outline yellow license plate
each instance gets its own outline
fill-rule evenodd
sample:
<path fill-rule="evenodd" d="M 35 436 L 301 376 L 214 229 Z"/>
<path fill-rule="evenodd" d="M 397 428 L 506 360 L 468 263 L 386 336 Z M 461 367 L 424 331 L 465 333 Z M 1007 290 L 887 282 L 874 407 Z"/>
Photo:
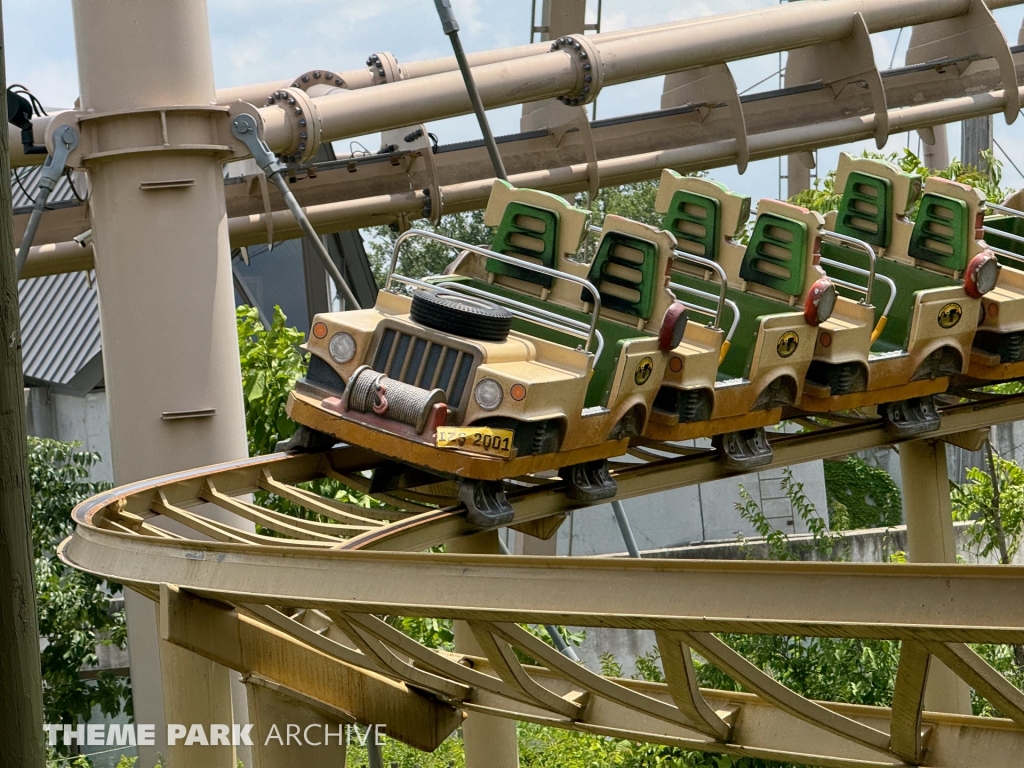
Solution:
<path fill-rule="evenodd" d="M 502 458 L 511 458 L 514 440 L 514 431 L 502 429 L 481 428 L 437 427 L 436 432 L 436 447 L 441 448 L 459 450 Z"/>

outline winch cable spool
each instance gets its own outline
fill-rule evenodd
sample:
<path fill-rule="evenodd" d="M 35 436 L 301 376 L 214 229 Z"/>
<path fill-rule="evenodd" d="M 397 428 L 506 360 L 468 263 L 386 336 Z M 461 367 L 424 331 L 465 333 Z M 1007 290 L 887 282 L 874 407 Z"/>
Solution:
<path fill-rule="evenodd" d="M 361 413 L 375 413 L 416 428 L 418 434 L 423 432 L 428 417 L 434 405 L 447 402 L 445 392 L 440 389 L 426 390 L 391 378 L 366 366 L 362 366 L 352 376 L 346 391 L 348 408 Z"/>

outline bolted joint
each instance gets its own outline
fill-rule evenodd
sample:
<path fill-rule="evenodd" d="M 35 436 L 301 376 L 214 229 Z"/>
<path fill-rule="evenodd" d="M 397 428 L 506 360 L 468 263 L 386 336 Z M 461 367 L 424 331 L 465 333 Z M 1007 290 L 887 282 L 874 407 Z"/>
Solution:
<path fill-rule="evenodd" d="M 276 151 L 281 161 L 289 165 L 296 165 L 311 160 L 321 146 L 321 122 L 319 114 L 310 97 L 302 87 L 291 87 L 276 90 L 267 97 L 267 107 L 276 106 L 282 110 L 291 129 L 289 142 L 286 148 Z M 327 84 L 334 84 L 335 74 L 316 70 L 309 73 L 311 84 L 324 83 L 327 74 L 332 78 Z"/>
<path fill-rule="evenodd" d="M 394 82 L 405 79 L 404 73 L 402 71 L 397 59 L 394 55 L 388 52 L 375 53 L 368 57 L 367 62 L 367 66 L 373 78 L 375 85 Z"/>
<path fill-rule="evenodd" d="M 343 79 L 337 74 L 332 71 L 322 70 L 311 70 L 296 78 L 291 87 L 300 89 L 304 91 L 315 85 L 324 85 L 339 88 L 343 88 L 347 87 Z"/>
<path fill-rule="evenodd" d="M 583 35 L 561 37 L 551 43 L 551 52 L 563 52 L 569 55 L 575 67 L 577 76 L 573 90 L 559 97 L 560 102 L 569 106 L 578 106 L 590 103 L 595 100 L 602 86 L 604 73 L 600 58 L 599 50 Z"/>

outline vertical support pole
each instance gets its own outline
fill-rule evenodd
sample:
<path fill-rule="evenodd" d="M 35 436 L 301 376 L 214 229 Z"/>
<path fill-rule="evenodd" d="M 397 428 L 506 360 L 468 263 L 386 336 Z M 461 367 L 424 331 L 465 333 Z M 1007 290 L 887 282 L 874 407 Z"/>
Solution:
<path fill-rule="evenodd" d="M 518 768 L 518 750 L 515 720 L 473 713 L 469 713 L 462 725 L 466 760 L 466 768 Z M 456 539 L 448 543 L 448 552 L 466 554 L 498 554 L 500 549 L 497 529 L 470 536 Z M 471 630 L 465 622 L 456 621 L 454 627 L 456 652 L 480 656 L 484 655 Z"/>
<path fill-rule="evenodd" d="M 566 35 L 583 34 L 585 26 L 586 0 L 542 0 L 541 25 L 547 27 L 547 31 L 541 33 L 540 41 L 556 40 Z M 573 119 L 579 108 L 569 107 L 554 99 L 523 104 L 520 130 L 527 131 L 561 125 Z"/>
<path fill-rule="evenodd" d="M 935 141 L 931 144 L 923 143 L 923 155 L 922 160 L 927 167 L 934 170 L 943 170 L 948 168 L 950 162 L 947 125 L 935 125 L 930 129 Z"/>
<path fill-rule="evenodd" d="M 624 541 L 629 557 L 638 559 L 642 557 L 641 556 L 622 502 L 618 500 L 611 501 L 612 510 Z"/>
<path fill-rule="evenodd" d="M 983 171 L 987 171 L 987 164 L 981 157 L 982 151 L 991 151 L 993 144 L 993 117 L 989 115 L 962 121 L 961 126 L 961 158 L 963 163 L 977 167 Z"/>
<path fill-rule="evenodd" d="M 0 434 L 4 435 L 0 443 L 0 676 L 4 689 L 0 699 L 0 741 L 3 745 L 5 765 L 40 768 L 44 765 L 42 689 L 31 533 L 31 508 L 26 451 L 25 403 L 21 353 L 18 290 L 13 248 L 12 202 L 10 184 L 0 184 L 0 340 Z M 4 129 L 0 134 L 0 178 L 10 179 L 8 132 Z M 0 55 L 0 90 L 7 90 L 4 58 Z M 0 107 L 0 121 L 7 126 L 7 110 L 5 101 Z M 4 38 L 0 19 L 0 42 Z"/>
<path fill-rule="evenodd" d="M 229 244 L 221 165 L 217 155 L 195 148 L 206 116 L 182 122 L 174 112 L 166 113 L 166 144 L 177 151 L 133 152 L 136 146 L 152 146 L 147 119 L 132 113 L 175 105 L 207 108 L 216 101 L 206 0 L 140 3 L 133 0 L 77 0 L 72 4 L 82 109 L 97 117 L 113 112 L 120 113 L 116 144 L 102 146 L 118 150 L 87 164 L 91 189 L 90 210 L 104 342 L 104 368 L 115 484 L 119 484 L 247 456 Z M 153 606 L 130 594 L 127 604 L 136 721 L 156 724 L 157 733 L 165 732 L 164 697 L 154 670 L 173 667 L 182 673 L 163 683 L 194 691 L 202 682 L 219 689 L 228 684 L 226 675 L 208 676 L 198 664 L 159 664 Z M 141 182 L 189 178 L 190 187 L 146 191 Z M 140 747 L 140 765 L 152 765 L 164 747 Z M 167 419 L 164 414 L 199 410 L 211 414 L 201 418 Z M 111 128 L 90 126 L 94 140 L 108 141 Z M 222 691 L 210 692 L 211 700 L 222 700 Z M 188 768 L 200 768 L 200 763 L 189 759 Z M 167 701 L 181 700 L 171 691 Z"/>
<path fill-rule="evenodd" d="M 904 509 L 907 528 L 909 560 L 916 563 L 956 563 L 956 552 L 945 450 L 945 444 L 938 441 L 911 441 L 899 445 L 901 471 L 903 482 Z M 937 659 L 932 659 L 929 670 L 925 701 L 925 710 L 958 714 L 972 714 L 969 687 Z"/>

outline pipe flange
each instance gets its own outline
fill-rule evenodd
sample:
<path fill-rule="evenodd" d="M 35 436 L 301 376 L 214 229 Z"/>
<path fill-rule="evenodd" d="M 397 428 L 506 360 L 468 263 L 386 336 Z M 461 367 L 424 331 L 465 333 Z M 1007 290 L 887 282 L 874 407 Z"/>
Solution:
<path fill-rule="evenodd" d="M 343 79 L 337 74 L 332 71 L 326 70 L 312 70 L 301 75 L 293 82 L 291 87 L 300 89 L 304 91 L 315 85 L 324 85 L 341 88 L 346 87 Z"/>
<path fill-rule="evenodd" d="M 597 96 L 603 84 L 603 70 L 598 49 L 583 35 L 561 37 L 551 43 L 551 52 L 563 51 L 569 53 L 575 65 L 578 79 L 573 90 L 558 98 L 562 103 L 572 107 L 591 103 Z"/>
<path fill-rule="evenodd" d="M 367 59 L 366 63 L 376 85 L 397 81 L 405 79 L 397 58 L 389 52 L 378 52 L 370 55 Z"/>
<path fill-rule="evenodd" d="M 301 88 L 292 88 L 278 89 L 268 96 L 266 102 L 267 106 L 277 106 L 285 111 L 286 117 L 292 128 L 292 140 L 287 149 L 277 153 L 278 158 L 286 164 L 294 165 L 308 161 L 315 155 L 321 145 L 321 126 L 318 112 L 315 108 L 310 97 Z"/>

